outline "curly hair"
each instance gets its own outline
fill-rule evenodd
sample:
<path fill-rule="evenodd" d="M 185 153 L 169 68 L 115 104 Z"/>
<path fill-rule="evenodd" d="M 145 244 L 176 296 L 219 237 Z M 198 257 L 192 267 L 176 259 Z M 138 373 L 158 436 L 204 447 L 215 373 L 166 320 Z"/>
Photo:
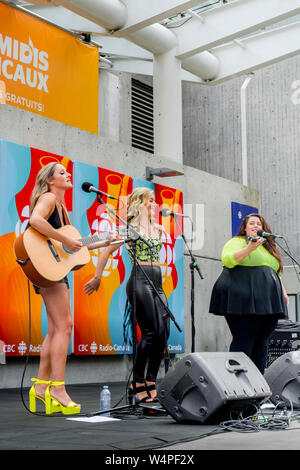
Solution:
<path fill-rule="evenodd" d="M 237 236 L 240 237 L 245 237 L 246 239 L 246 227 L 250 217 L 257 217 L 261 222 L 262 226 L 262 230 L 266 232 L 271 233 L 271 229 L 270 227 L 265 220 L 260 214 L 256 213 L 251 213 L 244 217 L 240 226 Z M 265 239 L 264 247 L 278 260 L 279 264 L 279 267 L 278 272 L 282 272 L 283 268 L 281 256 L 273 239 L 269 237 Z"/>

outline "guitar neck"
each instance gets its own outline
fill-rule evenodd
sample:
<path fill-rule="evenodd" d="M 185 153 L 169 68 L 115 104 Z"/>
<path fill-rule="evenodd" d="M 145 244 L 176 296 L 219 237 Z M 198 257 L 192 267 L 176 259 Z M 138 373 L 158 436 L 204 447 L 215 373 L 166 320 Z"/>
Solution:
<path fill-rule="evenodd" d="M 79 240 L 83 245 L 84 246 L 85 246 L 96 243 L 96 242 L 104 240 L 108 238 L 109 237 L 109 233 L 107 232 L 105 232 L 101 234 L 96 234 L 92 236 L 83 238 Z"/>

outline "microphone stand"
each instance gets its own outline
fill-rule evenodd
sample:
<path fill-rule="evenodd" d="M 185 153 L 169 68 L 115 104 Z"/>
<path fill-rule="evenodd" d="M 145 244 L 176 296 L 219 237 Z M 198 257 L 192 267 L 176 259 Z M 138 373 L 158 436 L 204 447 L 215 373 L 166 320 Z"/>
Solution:
<path fill-rule="evenodd" d="M 280 244 L 274 239 L 274 240 L 276 244 L 290 259 L 299 267 L 300 267 L 300 265 L 299 261 L 294 258 L 289 251 L 288 251 Z M 287 244 L 286 240 L 283 238 L 285 237 L 278 237 L 284 239 L 286 243 Z M 299 272 L 298 274 L 300 274 Z"/>
<path fill-rule="evenodd" d="M 300 266 L 300 265 L 299 261 L 298 261 L 284 248 L 274 239 L 275 243 L 279 246 L 280 250 L 281 248 L 285 254 L 294 262 L 298 265 L 299 268 Z M 284 237 L 279 237 L 282 238 Z"/>
<path fill-rule="evenodd" d="M 126 228 L 135 236 L 129 239 L 133 244 L 133 250 L 130 250 L 132 254 L 133 260 L 133 270 L 134 280 L 132 318 L 133 342 L 133 387 L 135 388 L 136 384 L 135 383 L 134 375 L 136 360 L 137 349 L 136 328 L 136 267 L 139 266 L 139 267 L 162 303 L 166 311 L 166 315 L 162 318 L 169 316 L 174 322 L 176 326 L 180 332 L 182 331 L 176 321 L 173 315 L 167 306 L 164 302 L 156 288 L 141 266 L 136 259 L 136 240 L 141 239 L 151 250 L 152 246 L 139 232 L 138 233 L 133 226 L 126 221 L 122 219 L 119 215 L 106 204 L 104 202 L 101 196 L 98 193 L 97 197 L 97 201 L 101 204 L 105 206 L 109 213 L 113 214 L 119 221 L 123 223 Z M 119 407 L 113 408 L 109 410 L 99 411 L 87 414 L 87 416 L 93 416 L 100 415 L 106 413 L 114 412 L 128 409 L 134 411 L 135 411 L 138 405 L 136 403 L 134 397 L 130 404 Z"/>
<path fill-rule="evenodd" d="M 195 294 L 194 290 L 195 282 L 195 277 L 194 273 L 195 269 L 196 269 L 201 279 L 203 279 L 203 276 L 201 272 L 197 262 L 188 244 L 184 234 L 178 222 L 178 218 L 177 214 L 174 214 L 174 219 L 180 231 L 182 238 L 189 253 L 191 260 L 189 267 L 190 267 L 191 279 L 191 352 L 195 352 L 195 327 L 194 318 L 195 298 Z M 193 222 L 191 227 L 193 228 Z"/>
<path fill-rule="evenodd" d="M 165 318 L 170 318 L 173 322 L 178 330 L 182 333 L 182 330 L 168 306 L 164 301 L 154 284 L 145 271 L 141 264 L 137 262 L 136 257 L 136 239 L 134 242 L 134 250 L 127 248 L 132 254 L 133 261 L 134 277 L 134 286 L 136 286 L 136 271 L 137 266 L 141 271 L 157 297 L 161 303 L 165 311 L 164 315 L 162 317 L 164 322 Z M 135 352 L 136 350 L 136 292 L 135 287 L 134 291 L 133 306 L 132 325 L 133 337 L 134 337 L 133 341 L 133 345 L 135 345 Z M 165 374 L 168 370 L 169 364 L 169 357 L 165 357 Z M 167 349 L 167 336 L 165 336 L 165 352 Z M 133 357 L 136 358 L 136 351 Z"/>

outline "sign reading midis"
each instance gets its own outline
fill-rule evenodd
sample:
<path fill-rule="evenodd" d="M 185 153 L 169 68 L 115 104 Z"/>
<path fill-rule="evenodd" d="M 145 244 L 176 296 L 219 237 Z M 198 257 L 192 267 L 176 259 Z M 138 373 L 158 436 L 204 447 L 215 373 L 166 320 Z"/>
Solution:
<path fill-rule="evenodd" d="M 85 44 L 71 35 L 10 6 L 0 3 L 0 65 L 1 95 L 2 102 L 94 133 L 98 133 L 98 51 L 96 47 Z"/>

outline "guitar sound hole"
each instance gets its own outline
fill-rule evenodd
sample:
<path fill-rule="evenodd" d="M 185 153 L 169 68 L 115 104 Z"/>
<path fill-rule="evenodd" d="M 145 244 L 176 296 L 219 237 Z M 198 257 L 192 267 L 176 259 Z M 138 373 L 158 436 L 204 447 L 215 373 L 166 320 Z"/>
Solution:
<path fill-rule="evenodd" d="M 65 251 L 69 254 L 73 254 L 74 252 L 73 251 L 69 249 L 63 244 L 62 246 Z"/>

